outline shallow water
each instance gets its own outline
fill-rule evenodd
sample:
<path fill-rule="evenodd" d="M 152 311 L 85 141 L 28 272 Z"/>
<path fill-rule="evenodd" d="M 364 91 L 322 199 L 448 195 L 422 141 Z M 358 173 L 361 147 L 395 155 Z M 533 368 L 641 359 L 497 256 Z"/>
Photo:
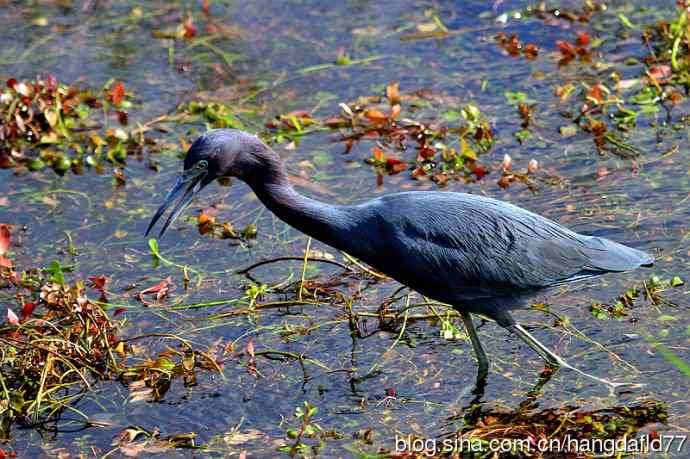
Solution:
<path fill-rule="evenodd" d="M 297 109 L 314 109 L 318 116 L 338 114 L 338 102 L 383 92 L 390 81 L 400 81 L 402 93 L 426 89 L 446 99 L 428 111 L 458 109 L 471 101 L 477 105 L 493 126 L 496 144 L 482 159 L 496 168 L 507 152 L 522 169 L 534 157 L 548 173 L 564 178 L 560 185 L 542 185 L 536 194 L 519 184 L 501 190 L 495 172 L 478 183 L 447 182 L 446 190 L 480 193 L 509 201 L 560 222 L 576 231 L 610 238 L 656 254 L 655 268 L 608 276 L 554 292 L 546 299 L 549 307 L 592 341 L 584 341 L 556 326 L 552 317 L 538 311 L 519 311 L 516 315 L 546 343 L 583 370 L 616 380 L 640 382 L 647 386 L 614 397 L 604 388 L 563 369 L 551 377 L 538 398 L 539 410 L 570 404 L 588 410 L 659 401 L 667 405 L 668 423 L 647 428 L 679 435 L 690 431 L 690 381 L 642 336 L 648 333 L 688 362 L 690 343 L 688 292 L 684 286 L 662 293 L 675 307 L 638 302 L 630 320 L 596 320 L 589 311 L 591 303 L 607 302 L 652 275 L 690 279 L 690 154 L 688 130 L 660 126 L 664 111 L 640 119 L 630 140 L 641 152 L 636 173 L 630 160 L 598 152 L 586 132 L 562 139 L 557 128 L 569 122 L 560 116 L 552 88 L 566 80 L 584 81 L 605 73 L 580 64 L 557 69 L 554 43 L 585 29 L 605 40 L 599 49 L 609 63 L 646 54 L 635 31 L 625 30 L 615 13 L 594 15 L 590 24 L 548 23 L 536 18 L 493 21 L 501 13 L 525 8 L 521 2 L 498 2 L 497 12 L 485 1 L 459 2 L 350 1 L 328 6 L 317 1 L 294 1 L 278 7 L 272 2 L 212 2 L 213 19 L 229 28 L 228 34 L 213 43 L 234 60 L 231 66 L 214 50 L 177 41 L 173 51 L 150 31 L 175 26 L 190 4 L 196 13 L 201 7 L 194 2 L 105 2 L 65 2 L 7 3 L 0 7 L 0 78 L 26 78 L 51 72 L 61 80 L 98 88 L 111 78 L 121 79 L 136 95 L 131 124 L 174 110 L 179 102 L 202 97 L 237 103 L 239 95 L 263 86 L 254 103 L 256 112 L 238 116 L 253 131 L 274 115 Z M 219 319 L 208 316 L 233 310 L 233 304 L 177 311 L 145 309 L 126 287 L 135 282 L 142 289 L 170 275 L 178 286 L 168 302 L 182 304 L 241 298 L 250 280 L 233 272 L 265 258 L 302 255 L 308 239 L 270 215 L 242 183 L 209 187 L 160 244 L 164 257 L 203 273 L 203 281 L 183 290 L 181 269 L 153 263 L 143 232 L 182 164 L 174 152 L 156 155 L 162 171 L 153 173 L 145 161 L 128 160 L 125 188 L 115 188 L 108 173 L 58 176 L 50 170 L 19 174 L 0 169 L 0 195 L 9 198 L 9 206 L 0 207 L 0 222 L 15 224 L 17 266 L 42 266 L 54 258 L 73 265 L 75 277 L 106 274 L 111 302 L 133 306 L 125 315 L 124 334 L 176 333 L 202 349 L 221 338 L 243 349 L 251 335 L 255 349 L 301 354 L 320 363 L 258 359 L 259 378 L 247 371 L 244 358 L 226 361 L 223 377 L 201 372 L 197 386 L 186 388 L 176 381 L 161 402 L 132 401 L 128 389 L 118 382 L 100 383 L 78 403 L 78 409 L 106 426 L 85 428 L 62 421 L 56 434 L 15 427 L 10 445 L 21 457 L 53 457 L 61 450 L 99 456 L 109 451 L 114 435 L 133 424 L 169 435 L 194 431 L 209 451 L 169 450 L 165 457 L 229 456 L 247 448 L 251 457 L 276 457 L 275 447 L 285 443 L 287 429 L 297 426 L 292 414 L 306 400 L 320 408 L 315 422 L 325 429 L 342 433 L 344 438 L 324 440 L 321 457 L 355 457 L 357 453 L 393 449 L 396 433 L 436 437 L 462 428 L 462 421 L 448 421 L 472 401 L 476 366 L 468 341 L 443 339 L 438 323 L 419 321 L 391 331 L 353 338 L 342 304 L 266 309 L 251 315 Z M 437 187 L 429 181 L 412 181 L 406 173 L 386 178 L 378 188 L 374 171 L 363 162 L 374 143 L 362 140 L 349 154 L 331 132 L 306 135 L 294 149 L 274 145 L 292 171 L 319 185 L 300 190 L 322 200 L 351 203 L 392 191 Z M 517 407 L 537 381 L 543 364 L 535 354 L 489 320 L 480 326 L 480 335 L 493 364 L 483 399 L 485 406 Z M 256 222 L 259 236 L 246 247 L 198 235 L 195 223 L 198 210 L 217 202 L 221 210 L 218 218 L 240 228 Z M 398 286 L 393 282 L 365 283 L 355 277 L 335 288 L 354 299 L 352 310 L 373 312 Z M 506 102 L 505 91 L 523 91 L 536 102 L 535 119 L 542 136 L 519 144 L 512 133 L 520 129 L 520 115 Z M 514 32 L 542 49 L 535 61 L 507 56 L 494 42 L 498 31 Z M 269 285 L 299 280 L 301 265 L 299 261 L 269 264 L 252 272 L 254 280 Z M 613 3 L 608 8 L 623 12 L 638 25 L 673 13 L 674 2 L 653 2 L 650 10 Z M 437 15 L 453 33 L 442 39 L 403 41 L 401 36 L 430 21 L 427 11 Z M 315 65 L 332 63 L 342 47 L 355 59 L 376 58 L 365 64 L 303 72 Z M 339 269 L 311 263 L 306 274 L 324 280 Z M 353 438 L 353 432 L 373 430 L 372 444 Z M 687 100 L 672 110 L 674 121 L 689 111 Z M 338 252 L 314 241 L 311 248 L 342 258 Z M 632 78 L 640 73 L 640 64 L 620 67 Z M 166 134 L 174 144 L 186 131 L 184 127 Z M 79 255 L 69 256 L 66 232 L 71 236 Z M 246 441 L 238 442 L 228 434 L 236 425 Z M 598 180 L 596 171 L 604 165 L 612 173 Z M 167 343 L 151 340 L 146 345 L 159 351 Z M 48 18 L 48 26 L 30 25 L 36 17 Z M 135 6 L 144 14 L 138 20 L 130 17 Z M 379 371 L 362 380 L 374 364 Z M 377 319 L 371 318 L 368 328 L 377 329 Z"/>

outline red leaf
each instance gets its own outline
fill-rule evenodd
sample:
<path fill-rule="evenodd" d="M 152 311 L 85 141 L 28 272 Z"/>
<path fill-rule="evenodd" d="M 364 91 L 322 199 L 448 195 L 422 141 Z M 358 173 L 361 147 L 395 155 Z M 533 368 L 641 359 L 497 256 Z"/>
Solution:
<path fill-rule="evenodd" d="M 370 109 L 366 111 L 365 115 L 372 124 L 379 125 L 385 124 L 388 120 L 388 118 L 383 112 L 374 109 Z"/>
<path fill-rule="evenodd" d="M 210 1 L 208 0 L 203 0 L 202 3 L 202 9 L 206 14 L 210 14 Z"/>
<path fill-rule="evenodd" d="M 604 99 L 601 89 L 600 85 L 596 85 L 592 86 L 587 93 L 587 97 L 592 99 L 593 100 L 597 103 L 601 103 Z"/>
<path fill-rule="evenodd" d="M 129 308 L 120 307 L 122 308 L 117 308 L 113 313 L 113 315 L 114 317 L 123 313 L 127 311 L 128 309 Z"/>
<path fill-rule="evenodd" d="M 8 251 L 10 245 L 11 237 L 9 225 L 4 224 L 0 224 L 0 258 Z"/>
<path fill-rule="evenodd" d="M 512 176 L 508 175 L 504 175 L 498 180 L 498 184 L 501 188 L 505 189 L 509 187 L 511 183 L 511 180 Z"/>
<path fill-rule="evenodd" d="M 347 140 L 345 149 L 345 153 L 350 153 L 352 149 L 354 144 L 354 140 L 351 138 Z"/>
<path fill-rule="evenodd" d="M 192 38 L 197 35 L 197 30 L 193 23 L 193 20 L 191 16 L 187 18 L 183 24 L 184 30 L 184 37 L 187 38 Z"/>
<path fill-rule="evenodd" d="M 488 174 L 488 172 L 484 166 L 476 166 L 472 172 L 477 178 L 479 180 L 483 178 L 484 176 Z"/>
<path fill-rule="evenodd" d="M 256 365 L 255 351 L 254 350 L 253 340 L 250 337 L 246 346 L 246 351 L 249 356 L 249 361 L 247 367 L 248 372 L 257 377 L 261 376 L 258 372 Z"/>
<path fill-rule="evenodd" d="M 107 278 L 103 275 L 99 276 L 89 276 L 88 279 L 93 283 L 93 287 L 97 289 L 98 290 L 103 291 L 107 282 Z"/>
<path fill-rule="evenodd" d="M 429 159 L 433 158 L 436 154 L 436 150 L 433 147 L 426 145 L 420 147 L 419 154 L 423 159 Z"/>
<path fill-rule="evenodd" d="M 22 314 L 22 320 L 25 320 L 30 317 L 35 309 L 36 305 L 36 303 L 25 303 L 23 307 Z"/>
<path fill-rule="evenodd" d="M 573 44 L 567 41 L 557 40 L 556 42 L 556 46 L 565 57 L 571 57 L 573 56 L 577 53 Z"/>
<path fill-rule="evenodd" d="M 213 212 L 214 208 L 210 208 L 207 210 L 201 210 L 198 219 L 198 228 L 199 232 L 203 235 L 213 232 L 215 224 L 216 224 L 214 216 L 215 212 Z"/>
<path fill-rule="evenodd" d="M 112 103 L 112 104 L 117 106 L 121 104 L 122 101 L 125 94 L 125 89 L 124 84 L 120 81 L 116 81 L 112 88 L 108 92 L 108 97 Z"/>
<path fill-rule="evenodd" d="M 412 171 L 411 176 L 412 179 L 420 179 L 420 177 L 426 176 L 426 172 L 422 168 L 418 167 Z"/>
<path fill-rule="evenodd" d="M 539 49 L 535 44 L 529 44 L 525 45 L 523 52 L 526 58 L 530 60 L 536 59 L 538 57 Z"/>
<path fill-rule="evenodd" d="M 16 314 L 9 308 L 7 308 L 7 320 L 10 325 L 14 325 L 15 326 L 19 325 L 19 320 Z"/>
<path fill-rule="evenodd" d="M 0 267 L 11 268 L 12 266 L 12 261 L 2 256 L 0 256 Z"/>
<path fill-rule="evenodd" d="M 373 146 L 371 150 L 374 155 L 375 160 L 378 161 L 382 161 L 386 160 L 386 156 L 384 152 L 378 148 L 374 147 Z"/>
<path fill-rule="evenodd" d="M 12 78 L 11 78 L 7 80 L 6 84 L 8 88 L 12 89 L 16 88 L 15 87 L 18 83 L 16 79 Z"/>
<path fill-rule="evenodd" d="M 399 82 L 394 82 L 389 84 L 386 88 L 386 95 L 389 101 L 392 106 L 400 103 L 399 88 Z"/>
<path fill-rule="evenodd" d="M 395 158 L 388 158 L 386 161 L 386 166 L 389 172 L 389 174 L 393 175 L 405 171 L 408 167 L 408 163 Z"/>
<path fill-rule="evenodd" d="M 649 71 L 649 75 L 653 78 L 659 82 L 664 82 L 667 78 L 671 76 L 672 71 L 671 67 L 667 64 L 655 64 L 650 67 Z"/>
<path fill-rule="evenodd" d="M 151 287 L 145 289 L 140 292 L 139 295 L 143 295 L 147 294 L 156 293 L 167 287 L 167 285 L 172 283 L 172 281 L 171 277 L 167 277 L 167 278 L 163 280 L 157 284 Z"/>
<path fill-rule="evenodd" d="M 144 297 L 144 295 L 156 294 L 156 301 L 161 301 L 167 294 L 169 290 L 169 285 L 173 283 L 171 277 L 168 277 L 156 285 L 145 289 L 138 293 L 137 298 L 146 305 L 155 304 L 148 301 Z"/>
<path fill-rule="evenodd" d="M 587 32 L 579 32 L 578 35 L 576 43 L 579 46 L 587 46 L 590 42 L 590 38 Z"/>

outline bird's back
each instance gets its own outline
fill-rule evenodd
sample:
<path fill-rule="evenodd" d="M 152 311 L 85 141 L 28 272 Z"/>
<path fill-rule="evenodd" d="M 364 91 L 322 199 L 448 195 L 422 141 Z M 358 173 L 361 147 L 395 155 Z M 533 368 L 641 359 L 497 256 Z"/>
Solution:
<path fill-rule="evenodd" d="M 613 271 L 625 271 L 653 263 L 653 258 L 646 253 L 603 238 L 580 235 L 550 220 L 511 204 L 486 197 L 462 193 L 440 192 L 405 192 L 387 195 L 350 208 L 361 228 L 356 234 L 367 235 L 352 242 L 351 252 L 376 268 L 423 294 L 443 302 L 456 303 L 499 297 L 508 297 L 520 292 L 535 290 Z"/>

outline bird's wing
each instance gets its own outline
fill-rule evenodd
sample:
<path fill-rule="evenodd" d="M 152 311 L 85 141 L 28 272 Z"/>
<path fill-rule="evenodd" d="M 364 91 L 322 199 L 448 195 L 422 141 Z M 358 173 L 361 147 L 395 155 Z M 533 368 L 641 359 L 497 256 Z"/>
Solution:
<path fill-rule="evenodd" d="M 404 193 L 392 198 L 403 202 L 383 202 L 378 211 L 385 228 L 382 233 L 394 235 L 382 250 L 402 255 L 386 268 L 400 272 L 401 277 L 423 271 L 436 278 L 439 285 L 459 283 L 459 287 L 475 292 L 475 296 L 480 297 L 484 294 L 491 296 L 512 290 L 544 287 L 598 274 L 608 271 L 622 271 L 635 268 L 644 263 L 647 254 L 604 239 L 580 235 L 547 219 L 515 206 L 491 199 L 458 193 Z M 409 212 L 401 213 L 407 204 Z"/>

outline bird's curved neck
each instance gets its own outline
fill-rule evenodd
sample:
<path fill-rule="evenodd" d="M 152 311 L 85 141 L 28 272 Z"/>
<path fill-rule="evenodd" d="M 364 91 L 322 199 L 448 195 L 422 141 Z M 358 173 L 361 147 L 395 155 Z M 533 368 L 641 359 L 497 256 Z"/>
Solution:
<path fill-rule="evenodd" d="M 350 232 L 353 222 L 348 217 L 347 207 L 320 202 L 302 195 L 295 190 L 290 182 L 283 163 L 277 153 L 266 146 L 266 150 L 256 157 L 257 161 L 249 175 L 242 178 L 252 189 L 265 206 L 286 223 L 312 237 L 341 250 L 349 250 Z"/>

